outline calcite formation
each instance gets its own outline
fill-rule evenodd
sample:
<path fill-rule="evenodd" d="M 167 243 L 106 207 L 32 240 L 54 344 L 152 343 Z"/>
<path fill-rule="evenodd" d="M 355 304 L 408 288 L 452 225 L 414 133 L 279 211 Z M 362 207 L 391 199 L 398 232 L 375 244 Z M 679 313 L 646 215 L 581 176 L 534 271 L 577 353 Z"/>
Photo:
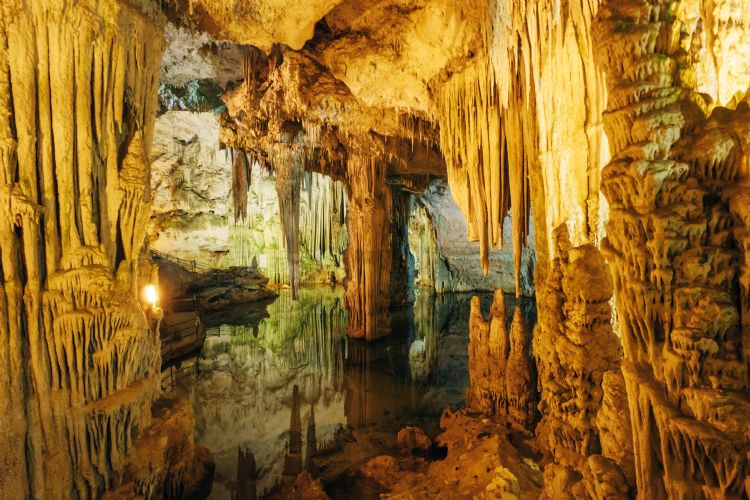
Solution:
<path fill-rule="evenodd" d="M 158 310 L 141 306 L 141 290 L 151 277 L 148 260 L 141 259 L 150 207 L 149 164 L 165 17 L 152 1 L 18 1 L 4 2 L 0 22 L 0 141 L 2 152 L 0 163 L 0 249 L 3 275 L 0 302 L 0 377 L 3 393 L 0 402 L 4 420 L 0 443 L 1 470 L 0 495 L 4 498 L 93 498 L 124 480 L 124 468 L 139 445 L 135 438 L 151 421 L 151 404 L 156 396 L 159 371 Z M 165 476 L 140 476 L 135 491 L 140 495 L 160 486 Z"/>
<path fill-rule="evenodd" d="M 483 318 L 479 296 L 473 297 L 471 302 L 469 360 L 469 369 L 471 385 L 467 392 L 467 406 L 484 414 L 502 416 L 522 427 L 533 428 L 536 418 L 535 410 L 537 401 L 535 370 L 530 354 L 531 333 L 519 306 L 515 308 L 509 331 L 506 324 L 505 296 L 500 289 L 494 293 L 489 322 Z"/>
<path fill-rule="evenodd" d="M 390 331 L 389 320 L 391 262 L 392 258 L 390 220 L 393 203 L 391 190 L 385 183 L 385 165 L 376 158 L 369 158 L 361 156 L 351 156 L 347 164 L 347 177 L 349 181 L 349 210 L 347 216 L 347 225 L 349 232 L 349 244 L 346 251 L 347 267 L 348 271 L 346 285 L 346 303 L 350 313 L 348 330 L 351 337 L 370 340 L 387 335 Z"/>
<path fill-rule="evenodd" d="M 569 485 L 573 496 L 580 496 L 584 485 L 593 490 L 613 490 L 613 498 L 626 498 L 627 489 L 620 469 L 633 459 L 625 454 L 612 457 L 622 461 L 615 461 L 602 455 L 598 420 L 619 430 L 627 413 L 620 411 L 609 398 L 606 410 L 602 411 L 602 402 L 604 397 L 603 382 L 605 375 L 616 377 L 619 372 L 620 352 L 619 341 L 612 331 L 610 305 L 612 285 L 607 266 L 600 252 L 593 245 L 571 246 L 566 225 L 554 232 L 556 256 L 551 262 L 546 282 L 538 286 L 538 306 L 542 311 L 534 338 L 534 354 L 537 363 L 541 396 L 539 408 L 542 418 L 536 430 L 538 440 L 555 465 L 545 474 L 545 492 L 552 499 L 559 482 Z M 590 498 L 601 498 L 600 493 L 589 493 Z M 612 449 L 610 437 L 608 452 L 617 453 Z M 585 481 L 576 487 L 582 476 Z"/>
<path fill-rule="evenodd" d="M 607 68 L 610 97 L 605 122 L 614 157 L 602 173 L 602 189 L 611 206 L 607 239 L 602 245 L 611 266 L 625 357 L 623 365 L 631 415 L 638 491 L 643 498 L 738 498 L 748 494 L 749 448 L 747 327 L 743 326 L 746 298 L 743 294 L 742 244 L 747 222 L 737 201 L 747 195 L 733 185 L 746 173 L 748 104 L 742 101 L 734 111 L 720 107 L 710 110 L 710 103 L 693 89 L 696 81 L 691 50 L 694 39 L 677 16 L 686 5 L 680 2 L 606 2 L 597 27 L 600 43 L 599 62 Z"/>

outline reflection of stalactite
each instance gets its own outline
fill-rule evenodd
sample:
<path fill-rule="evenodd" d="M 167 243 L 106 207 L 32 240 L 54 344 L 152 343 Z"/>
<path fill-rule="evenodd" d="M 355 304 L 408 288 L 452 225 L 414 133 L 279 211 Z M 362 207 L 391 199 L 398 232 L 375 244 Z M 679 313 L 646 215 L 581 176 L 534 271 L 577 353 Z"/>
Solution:
<path fill-rule="evenodd" d="M 236 481 L 236 488 L 233 500 L 257 500 L 257 474 L 256 463 L 254 455 L 250 450 L 244 452 L 242 448 L 238 448 L 237 470 Z"/>
<path fill-rule="evenodd" d="M 157 391 L 159 347 L 138 300 L 140 260 L 149 214 L 148 168 L 161 55 L 163 16 L 155 9 L 148 14 L 114 0 L 74 2 L 4 2 L 0 25 L 0 255 L 0 410 L 3 416 L 0 461 L 3 465 L 0 498 L 82 498 L 95 497 L 121 480 L 138 433 L 149 425 L 150 405 Z M 158 488 L 157 479 L 143 477 L 143 488 Z"/>
<path fill-rule="evenodd" d="M 506 324 L 505 298 L 502 290 L 495 290 L 489 321 L 484 320 L 481 310 L 480 299 L 476 296 L 472 298 L 470 321 L 469 368 L 471 385 L 467 392 L 467 406 L 489 415 L 501 415 L 522 426 L 530 428 L 534 425 L 536 394 L 534 388 L 534 369 L 529 347 L 531 335 L 520 308 L 515 308 L 509 336 Z"/>
<path fill-rule="evenodd" d="M 348 161 L 347 170 L 349 193 L 349 209 L 347 217 L 349 236 L 349 245 L 346 252 L 347 272 L 347 282 L 346 301 L 349 312 L 349 325 L 348 332 L 351 337 L 371 340 L 386 335 L 390 332 L 390 315 L 388 311 L 390 290 L 391 262 L 392 258 L 390 216 L 392 208 L 392 195 L 390 187 L 385 182 L 386 166 L 380 159 L 351 155 Z"/>
<path fill-rule="evenodd" d="M 307 472 L 314 473 L 315 471 L 313 460 L 318 451 L 317 444 L 315 418 L 315 403 L 311 404 L 310 414 L 307 427 L 307 439 L 305 453 L 304 468 Z"/>
<path fill-rule="evenodd" d="M 744 173 L 750 110 L 746 102 L 733 111 L 717 107 L 706 121 L 707 102 L 690 88 L 695 80 L 689 35 L 675 16 L 688 7 L 688 2 L 625 3 L 606 1 L 596 30 L 600 44 L 597 60 L 608 69 L 609 107 L 604 119 L 614 157 L 602 172 L 602 190 L 611 206 L 606 239 L 601 246 L 611 266 L 624 352 L 623 371 L 627 388 L 634 438 L 638 492 L 644 498 L 737 498 L 747 494 L 750 465 L 747 335 L 742 328 L 736 235 L 741 237 L 743 219 L 731 216 L 731 190 Z"/>

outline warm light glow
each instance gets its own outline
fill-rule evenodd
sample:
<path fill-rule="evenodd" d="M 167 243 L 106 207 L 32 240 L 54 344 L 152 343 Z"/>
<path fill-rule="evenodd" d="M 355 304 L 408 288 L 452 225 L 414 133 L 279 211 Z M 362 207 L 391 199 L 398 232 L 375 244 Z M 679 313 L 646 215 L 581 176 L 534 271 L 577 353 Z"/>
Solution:
<path fill-rule="evenodd" d="M 159 299 L 157 290 L 155 285 L 149 283 L 144 289 L 144 295 L 147 303 L 151 305 L 151 306 L 155 306 Z"/>
<path fill-rule="evenodd" d="M 264 254 L 260 254 L 259 257 L 259 265 L 261 269 L 265 269 L 267 266 L 267 256 Z"/>

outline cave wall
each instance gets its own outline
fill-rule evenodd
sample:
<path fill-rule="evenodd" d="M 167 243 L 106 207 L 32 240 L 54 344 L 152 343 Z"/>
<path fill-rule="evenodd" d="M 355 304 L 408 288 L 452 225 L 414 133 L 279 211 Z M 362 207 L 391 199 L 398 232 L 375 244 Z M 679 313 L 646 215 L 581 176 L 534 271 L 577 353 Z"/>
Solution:
<path fill-rule="evenodd" d="M 155 325 L 140 304 L 139 292 L 150 277 L 149 264 L 141 259 L 150 204 L 148 161 L 153 132 L 159 64 L 163 48 L 164 17 L 152 2 L 82 1 L 73 3 L 51 0 L 31 1 L 4 1 L 0 22 L 0 143 L 2 147 L 0 178 L 0 252 L 2 256 L 2 285 L 0 297 L 0 387 L 4 423 L 0 441 L 1 470 L 0 495 L 4 498 L 49 498 L 94 497 L 120 480 L 134 445 L 134 436 L 149 423 L 159 369 L 159 343 Z"/>
<path fill-rule="evenodd" d="M 696 3 L 680 2 L 645 4 L 608 2 L 597 25 L 599 44 L 598 61 L 607 71 L 610 97 L 605 121 L 614 157 L 602 173 L 602 189 L 610 204 L 610 216 L 602 248 L 611 266 L 624 353 L 623 369 L 631 414 L 638 491 L 641 498 L 738 498 L 748 494 L 749 457 L 748 414 L 748 354 L 744 277 L 746 218 L 738 196 L 746 190 L 749 103 L 739 102 L 734 110 L 715 106 L 710 96 L 698 94 L 700 72 L 695 68 L 701 41 L 682 20 Z"/>
<path fill-rule="evenodd" d="M 489 255 L 489 271 L 486 277 L 480 267 L 480 252 L 479 243 L 466 240 L 467 228 L 466 220 L 453 199 L 445 181 L 437 180 L 432 182 L 427 190 L 416 197 L 411 217 L 409 238 L 411 250 L 415 257 L 418 270 L 416 284 L 422 287 L 431 288 L 439 293 L 455 292 L 490 291 L 501 289 L 507 293 L 515 293 L 514 264 L 511 245 L 505 245 L 502 252 L 494 252 Z M 521 271 L 521 291 L 524 296 L 532 296 L 534 292 L 534 270 L 536 261 L 533 222 L 531 222 L 529 235 L 523 248 Z M 512 241 L 512 215 L 505 218 L 503 225 L 504 241 Z"/>
<path fill-rule="evenodd" d="M 208 112 L 170 111 L 156 118 L 152 162 L 153 211 L 149 231 L 150 248 L 181 258 L 223 268 L 234 266 L 249 266 L 264 254 L 263 271 L 274 284 L 289 284 L 289 278 L 275 175 L 255 163 L 248 170 L 246 202 L 243 221 L 234 221 L 232 151 L 220 147 L 219 140 L 220 126 L 216 115 Z M 344 279 L 343 251 L 347 240 L 345 221 L 347 201 L 343 184 L 319 173 L 306 173 L 302 179 L 300 197 L 300 278 L 302 282 L 322 283 L 330 281 L 332 273 L 338 283 Z"/>

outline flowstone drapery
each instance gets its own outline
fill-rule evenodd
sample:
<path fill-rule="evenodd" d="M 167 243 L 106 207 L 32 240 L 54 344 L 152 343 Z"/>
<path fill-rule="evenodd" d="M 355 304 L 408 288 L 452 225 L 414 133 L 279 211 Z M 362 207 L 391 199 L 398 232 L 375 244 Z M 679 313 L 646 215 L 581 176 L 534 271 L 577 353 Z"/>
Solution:
<path fill-rule="evenodd" d="M 602 173 L 602 189 L 612 208 L 603 249 L 611 266 L 625 357 L 623 367 L 630 407 L 639 498 L 739 498 L 750 493 L 750 402 L 748 398 L 748 346 L 746 281 L 742 276 L 746 257 L 747 211 L 741 207 L 747 192 L 733 187 L 747 171 L 750 109 L 745 101 L 734 111 L 717 107 L 706 120 L 709 103 L 693 89 L 695 82 L 691 43 L 695 43 L 677 17 L 687 6 L 682 2 L 606 2 L 598 22 L 599 62 L 608 69 L 609 105 L 604 118 L 614 157 Z"/>
<path fill-rule="evenodd" d="M 161 463 L 128 477 L 140 434 L 152 423 L 151 406 L 156 396 L 160 362 L 157 318 L 140 304 L 140 291 L 154 273 L 142 255 L 150 204 L 149 161 L 165 20 L 157 4 L 146 0 L 126 2 L 111 0 L 66 2 L 55 0 L 8 0 L 0 11 L 0 253 L 3 261 L 0 296 L 0 408 L 4 421 L 0 435 L 0 498 L 92 498 L 123 481 L 133 481 L 133 493 L 174 491 L 184 477 L 168 476 L 169 460 L 159 456 Z M 181 460 L 189 464 L 194 449 L 186 447 Z M 164 414 L 188 416 L 189 407 Z"/>

